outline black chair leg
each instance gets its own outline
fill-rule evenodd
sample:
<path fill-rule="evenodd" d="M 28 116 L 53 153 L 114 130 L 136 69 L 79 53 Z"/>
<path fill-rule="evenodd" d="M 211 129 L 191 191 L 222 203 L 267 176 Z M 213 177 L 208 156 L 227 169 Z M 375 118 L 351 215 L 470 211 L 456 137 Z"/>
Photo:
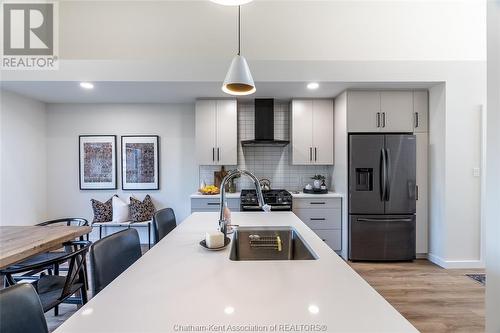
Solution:
<path fill-rule="evenodd" d="M 88 301 L 88 299 L 87 290 L 85 286 L 81 288 L 81 297 L 82 305 L 85 305 Z"/>
<path fill-rule="evenodd" d="M 56 316 L 56 318 L 59 314 L 59 307 L 57 304 L 54 308 L 54 316 Z"/>
<path fill-rule="evenodd" d="M 99 226 L 99 239 L 103 238 L 102 237 L 102 226 L 103 225 Z"/>
<path fill-rule="evenodd" d="M 151 249 L 151 224 L 152 223 L 148 222 L 148 248 Z"/>

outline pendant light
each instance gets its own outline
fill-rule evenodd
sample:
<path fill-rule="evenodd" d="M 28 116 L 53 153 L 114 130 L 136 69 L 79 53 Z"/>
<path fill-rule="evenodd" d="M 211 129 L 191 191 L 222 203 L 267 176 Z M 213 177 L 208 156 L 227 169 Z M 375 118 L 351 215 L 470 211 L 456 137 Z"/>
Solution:
<path fill-rule="evenodd" d="M 241 8 L 242 7 L 238 6 L 238 53 L 233 59 L 229 68 L 222 86 L 222 90 L 226 93 L 232 95 L 248 95 L 253 94 L 256 90 L 255 86 L 249 67 L 245 58 L 241 54 L 241 39 L 240 26 Z"/>

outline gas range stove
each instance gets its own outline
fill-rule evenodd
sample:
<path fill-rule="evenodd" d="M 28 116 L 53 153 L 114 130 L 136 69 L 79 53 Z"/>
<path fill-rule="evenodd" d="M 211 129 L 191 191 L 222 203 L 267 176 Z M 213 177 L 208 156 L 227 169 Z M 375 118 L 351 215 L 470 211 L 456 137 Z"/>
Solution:
<path fill-rule="evenodd" d="M 270 205 L 271 207 L 271 211 L 292 211 L 292 195 L 288 191 L 284 190 L 266 190 L 262 192 L 265 204 Z M 240 197 L 240 211 L 259 211 L 259 205 L 256 190 L 242 190 Z"/>

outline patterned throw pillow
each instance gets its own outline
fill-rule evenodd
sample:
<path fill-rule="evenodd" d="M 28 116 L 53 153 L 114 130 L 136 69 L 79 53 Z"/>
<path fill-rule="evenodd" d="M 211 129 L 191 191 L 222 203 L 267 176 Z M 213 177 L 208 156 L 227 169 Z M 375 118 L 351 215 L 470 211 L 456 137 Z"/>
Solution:
<path fill-rule="evenodd" d="M 130 211 L 130 218 L 132 222 L 141 222 L 151 220 L 156 210 L 150 196 L 146 194 L 146 196 L 142 202 L 130 196 L 130 203 L 129 207 Z"/>
<path fill-rule="evenodd" d="M 98 223 L 111 222 L 113 217 L 112 202 L 112 198 L 117 195 L 114 195 L 114 196 L 105 202 L 103 203 L 97 200 L 93 199 L 91 199 L 92 207 L 93 208 L 94 216 L 93 223 Z"/>

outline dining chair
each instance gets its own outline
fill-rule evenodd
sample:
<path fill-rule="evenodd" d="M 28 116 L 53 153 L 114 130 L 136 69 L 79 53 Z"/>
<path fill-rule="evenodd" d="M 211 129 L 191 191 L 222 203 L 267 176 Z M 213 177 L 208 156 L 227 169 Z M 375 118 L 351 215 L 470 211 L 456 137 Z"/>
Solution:
<path fill-rule="evenodd" d="M 139 236 L 136 229 L 127 229 L 107 236 L 95 242 L 90 249 L 90 264 L 93 296 L 96 295 L 130 266 L 142 256 Z"/>
<path fill-rule="evenodd" d="M 86 262 L 86 255 L 90 247 L 91 241 L 72 241 L 64 244 L 66 250 L 62 256 L 43 262 L 39 262 L 30 266 L 14 267 L 10 267 L 1 271 L 0 273 L 4 275 L 8 286 L 16 285 L 17 281 L 13 277 L 14 274 L 19 274 L 27 271 L 30 272 L 40 270 L 47 267 L 64 263 L 69 261 L 69 267 L 66 275 L 48 275 L 41 273 L 38 279 L 31 283 L 37 292 L 39 296 L 42 306 L 44 312 L 46 312 L 62 303 L 83 304 L 87 303 L 87 292 L 84 269 Z M 79 296 L 72 296 L 78 294 Z"/>
<path fill-rule="evenodd" d="M 23 283 L 0 290 L 0 332 L 5 333 L 24 333 L 29 332 L 44 333 L 48 333 L 48 329 L 42 306 L 39 297 L 31 284 Z"/>
<path fill-rule="evenodd" d="M 153 228 L 155 243 L 156 244 L 164 237 L 173 230 L 177 226 L 174 212 L 172 208 L 165 208 L 156 212 L 153 216 Z"/>
<path fill-rule="evenodd" d="M 31 280 L 35 281 L 39 279 L 38 273 L 45 271 L 50 275 L 59 275 L 60 267 L 61 262 L 56 260 L 63 257 L 67 254 L 66 248 L 65 251 L 53 251 L 41 253 L 13 265 L 8 268 L 21 270 L 23 274 L 11 277 L 16 281 L 27 280 Z M 83 218 L 68 217 L 59 219 L 49 220 L 35 225 L 38 226 L 53 226 L 59 224 L 69 226 L 89 226 L 89 221 Z M 55 261 L 56 263 L 50 266 L 43 267 L 38 264 L 45 263 Z M 36 270 L 28 271 L 23 268 L 28 267 L 32 267 L 34 266 L 38 267 Z M 85 281 L 86 287 L 88 287 L 87 279 L 86 278 L 87 274 L 86 267 L 84 267 Z M 54 309 L 54 315 L 58 316 L 58 305 Z M 85 236 L 81 236 L 79 240 L 83 241 Z M 62 268 L 61 271 L 67 271 L 67 268 Z M 86 239 L 88 242 L 89 236 L 87 233 Z M 8 283 L 4 281 L 4 287 Z"/>

